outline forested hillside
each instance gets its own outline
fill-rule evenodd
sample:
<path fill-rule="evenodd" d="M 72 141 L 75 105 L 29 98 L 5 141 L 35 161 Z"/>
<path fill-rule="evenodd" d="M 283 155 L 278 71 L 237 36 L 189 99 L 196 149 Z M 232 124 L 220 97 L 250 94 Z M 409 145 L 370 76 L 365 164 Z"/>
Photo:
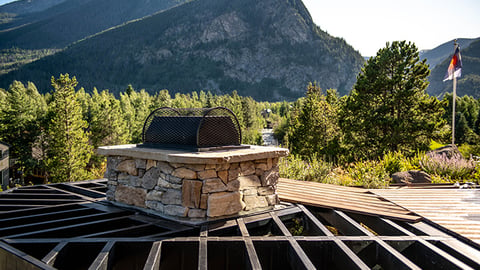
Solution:
<path fill-rule="evenodd" d="M 0 45 L 0 49 L 8 49 L 12 47 L 24 49 L 43 49 L 62 48 L 71 43 L 102 31 L 108 28 L 164 10 L 182 2 L 181 0 L 65 0 L 59 1 L 51 2 L 51 6 L 38 12 L 28 13 L 24 13 L 30 6 L 27 1 L 23 1 L 15 2 L 0 9 L 0 13 L 4 14 L 6 13 L 16 16 L 9 22 L 0 24 Z M 33 3 L 41 2 L 37 0 Z"/>
<path fill-rule="evenodd" d="M 128 84 L 154 92 L 160 89 L 168 89 L 174 92 L 184 92 L 208 90 L 218 93 L 226 93 L 236 90 L 242 95 L 251 96 L 259 100 L 292 100 L 303 95 L 305 85 L 311 81 L 319 81 L 324 88 L 335 88 L 343 95 L 349 92 L 364 61 L 360 54 L 342 39 L 332 37 L 314 24 L 309 13 L 301 1 L 273 0 L 258 1 L 252 0 L 196 0 L 146 18 L 118 27 L 73 44 L 63 51 L 0 77 L 0 87 L 6 87 L 14 80 L 33 81 L 42 93 L 49 91 L 49 77 L 64 73 L 76 74 L 87 90 L 97 87 L 116 93 L 125 89 Z"/>
<path fill-rule="evenodd" d="M 19 0 L 0 6 L 0 13 L 7 13 L 12 15 L 15 17 L 26 14 L 37 13 L 43 11 L 61 3 L 67 0 Z M 4 29 L 3 27 L 2 25 L 2 29 Z"/>

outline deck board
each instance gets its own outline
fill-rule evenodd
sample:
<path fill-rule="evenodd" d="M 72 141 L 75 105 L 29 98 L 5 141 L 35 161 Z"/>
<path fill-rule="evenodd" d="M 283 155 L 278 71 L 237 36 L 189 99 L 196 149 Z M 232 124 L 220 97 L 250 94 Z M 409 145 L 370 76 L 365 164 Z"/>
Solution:
<path fill-rule="evenodd" d="M 418 189 L 420 188 L 411 189 L 405 189 L 371 190 L 372 192 L 409 210 L 433 222 L 438 224 L 479 244 L 480 244 L 480 189 Z"/>
<path fill-rule="evenodd" d="M 281 201 L 296 203 L 313 206 L 349 211 L 357 213 L 377 216 L 411 222 L 419 221 L 422 217 L 415 215 L 410 211 L 382 198 L 382 197 L 372 193 L 366 189 L 333 185 L 314 182 L 299 181 L 295 180 L 281 178 L 278 183 L 277 190 Z"/>

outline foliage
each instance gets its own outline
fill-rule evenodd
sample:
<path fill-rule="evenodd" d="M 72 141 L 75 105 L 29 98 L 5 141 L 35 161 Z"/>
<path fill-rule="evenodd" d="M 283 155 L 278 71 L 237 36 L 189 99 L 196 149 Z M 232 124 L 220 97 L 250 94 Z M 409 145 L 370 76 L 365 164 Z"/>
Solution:
<path fill-rule="evenodd" d="M 24 65 L 53 54 L 59 51 L 58 49 L 46 49 L 30 50 L 15 48 L 6 49 L 0 50 L 0 75 L 5 74 L 11 71 L 19 68 Z"/>
<path fill-rule="evenodd" d="M 388 186 L 390 179 L 390 177 L 384 165 L 381 161 L 371 160 L 362 161 L 356 162 L 347 168 L 348 175 L 354 180 L 354 185 L 360 185 L 366 188 L 383 188 Z"/>
<path fill-rule="evenodd" d="M 10 13 L 0 13 L 0 25 L 2 24 L 6 24 L 14 20 L 16 16 L 16 14 Z"/>
<path fill-rule="evenodd" d="M 92 147 L 88 142 L 89 133 L 85 131 L 87 127 L 87 123 L 82 117 L 82 110 L 75 93 L 75 89 L 77 82 L 75 77 L 71 78 L 66 74 L 56 79 L 52 77 L 52 87 L 54 88 L 53 101 L 49 105 L 49 111 L 51 115 L 51 122 L 48 127 L 48 148 L 46 164 L 53 182 L 60 182 L 85 180 L 87 176 L 86 166 L 90 159 Z"/>
<path fill-rule="evenodd" d="M 14 81 L 7 91 L 0 89 L 0 140 L 12 145 L 10 157 L 17 160 L 16 168 L 25 172 L 25 176 L 30 176 L 34 170 L 46 171 L 53 181 L 66 181 L 83 180 L 89 177 L 103 177 L 105 158 L 94 154 L 91 150 L 99 146 L 141 142 L 141 134 L 145 118 L 156 108 L 166 106 L 174 106 L 186 108 L 225 106 L 235 112 L 238 117 L 242 131 L 242 144 L 262 144 L 262 137 L 260 131 L 267 122 L 260 112 L 271 107 L 285 115 L 288 104 L 260 103 L 249 97 L 241 97 L 235 91 L 228 95 L 217 96 L 209 92 L 194 92 L 187 94 L 177 94 L 172 98 L 167 90 L 162 90 L 152 96 L 144 90 L 137 91 L 130 86 L 117 98 L 107 90 L 98 91 L 95 87 L 89 94 L 82 87 L 75 93 L 76 79 L 63 74 L 59 79 L 53 80 L 54 92 L 40 95 L 32 82 L 27 85 Z M 74 171 L 81 167 L 86 170 L 77 171 L 76 177 L 59 176 L 73 172 L 65 171 L 67 164 L 73 164 Z M 67 129 L 64 123 L 68 123 L 74 129 Z M 281 119 L 276 116 L 271 119 Z"/>
<path fill-rule="evenodd" d="M 432 140 L 429 147 L 429 150 L 432 150 L 437 149 L 441 147 L 446 146 L 446 144 L 442 144 L 434 140 Z"/>
<path fill-rule="evenodd" d="M 87 1 L 70 1 L 66 4 L 59 0 L 51 1 L 44 1 L 28 1 L 28 3 L 21 1 L 17 1 L 11 4 L 7 7 L 2 7 L 2 10 L 12 13 L 11 16 L 4 16 L 12 21 L 2 29 L 9 28 L 10 31 L 3 31 L 0 34 L 0 47 L 5 48 L 9 48 L 12 46 L 18 46 L 22 48 L 63 48 L 69 44 L 98 33 L 111 27 L 123 24 L 131 20 L 137 19 L 171 7 L 185 1 L 173 0 L 154 1 L 144 0 L 138 0 L 133 2 L 128 0 L 108 0 L 91 2 Z M 88 17 L 88 20 L 81 19 Z M 22 16 L 13 16 L 13 14 Z"/>
<path fill-rule="evenodd" d="M 412 170 L 420 170 L 420 162 L 419 164 L 420 158 L 425 154 L 418 152 L 412 156 L 406 156 L 400 152 L 387 152 L 383 157 L 381 161 L 388 175 L 391 175 L 397 172 Z"/>
<path fill-rule="evenodd" d="M 392 175 L 394 173 L 399 172 L 404 170 L 403 165 L 402 167 L 401 159 L 403 156 L 401 153 L 397 152 L 387 152 L 383 157 L 383 162 L 385 170 L 388 175 Z"/>
<path fill-rule="evenodd" d="M 428 85 L 427 77 L 430 73 L 425 61 L 419 61 L 418 51 L 415 45 L 404 41 L 400 42 L 395 41 L 377 52 L 376 56 L 369 59 L 359 75 L 353 90 L 347 98 L 340 113 L 340 124 L 345 135 L 349 150 L 352 154 L 354 159 L 370 159 L 381 156 L 388 151 L 399 151 L 413 153 L 418 150 L 427 150 L 430 141 L 438 135 L 434 132 L 444 125 L 441 119 L 443 112 L 442 103 L 437 99 L 426 94 L 425 90 Z"/>
<path fill-rule="evenodd" d="M 473 178 L 476 171 L 476 162 L 471 159 L 465 159 L 461 154 L 455 154 L 450 157 L 444 154 L 429 153 L 423 156 L 420 161 L 420 165 L 425 172 L 435 175 L 440 176 L 449 180 L 469 179 Z"/>
<path fill-rule="evenodd" d="M 127 141 L 134 143 L 140 143 L 142 139 L 141 135 L 143 128 L 144 122 L 145 120 L 153 109 L 153 103 L 149 94 L 143 89 L 139 92 L 135 91 L 131 85 L 129 85 L 125 92 L 120 94 L 120 107 L 124 117 L 126 124 L 126 129 L 128 133 Z"/>
<path fill-rule="evenodd" d="M 425 153 L 418 153 L 411 157 L 406 156 L 400 152 L 389 152 L 384 155 L 382 159 L 359 161 L 341 166 L 329 163 L 315 157 L 306 161 L 301 159 L 299 156 L 291 155 L 282 159 L 279 164 L 281 177 L 306 181 L 313 181 L 331 184 L 354 186 L 362 186 L 368 188 L 383 188 L 389 185 L 391 175 L 396 172 L 421 169 L 420 160 L 424 157 Z"/>
<path fill-rule="evenodd" d="M 480 105 L 479 101 L 471 96 L 456 97 L 455 138 L 455 142 L 458 144 L 478 144 L 480 141 L 480 121 L 479 117 L 480 111 Z M 442 118 L 445 119 L 449 126 L 448 139 L 451 140 L 452 109 L 452 101 L 453 95 L 450 92 L 443 97 L 445 113 Z"/>
<path fill-rule="evenodd" d="M 332 184 L 362 186 L 368 188 L 377 188 L 386 187 L 390 180 L 388 172 L 386 171 L 384 163 L 380 161 L 363 161 L 350 164 L 344 169 L 340 167 L 334 167 L 334 165 L 317 158 L 313 158 L 307 161 L 302 160 L 299 156 L 291 155 L 282 159 L 279 164 L 280 168 L 280 176 L 286 178 L 307 181 L 312 181 Z"/>
<path fill-rule="evenodd" d="M 88 128 L 91 133 L 90 139 L 93 146 L 96 148 L 100 146 L 111 145 L 124 144 L 129 141 L 128 135 L 125 131 L 127 126 L 127 121 L 123 117 L 120 102 L 107 90 L 105 90 L 100 93 L 95 89 L 91 95 L 88 111 L 89 119 L 85 119 L 89 124 Z"/>
<path fill-rule="evenodd" d="M 280 176 L 295 179 L 345 185 L 359 185 L 370 188 L 385 187 L 390 179 L 390 175 L 398 171 L 429 168 L 433 179 L 440 181 L 471 178 L 476 179 L 480 176 L 471 160 L 464 167 L 460 161 L 431 159 L 420 151 L 419 144 L 402 145 L 401 150 L 392 151 L 388 147 L 366 158 L 347 163 L 343 157 L 345 150 L 358 152 L 363 148 L 348 148 L 354 145 L 344 137 L 337 118 L 342 117 L 356 104 L 348 101 L 352 96 L 340 98 L 335 90 L 330 89 L 323 93 L 316 83 L 308 85 L 306 97 L 293 102 L 257 102 L 250 97 L 242 97 L 235 91 L 224 96 L 202 91 L 185 94 L 177 93 L 172 97 L 167 89 L 161 90 L 152 96 L 145 90 L 136 91 L 131 85 L 117 98 L 107 90 L 87 92 L 82 88 L 75 93 L 76 79 L 62 74 L 59 79 L 51 80 L 55 91 L 51 94 L 39 95 L 33 82 L 26 85 L 15 81 L 7 91 L 0 89 L 0 139 L 12 145 L 20 145 L 15 149 L 11 149 L 12 157 L 24 156 L 22 164 L 27 173 L 37 166 L 45 165 L 52 181 L 66 181 L 83 180 L 89 177 L 102 177 L 105 169 L 105 159 L 92 153 L 92 148 L 104 145 L 141 142 L 140 134 L 145 120 L 149 113 L 158 107 L 167 106 L 187 108 L 225 106 L 237 115 L 242 131 L 243 144 L 262 144 L 260 129 L 268 125 L 275 127 L 275 132 L 292 151 L 292 155 L 280 161 Z M 459 99 L 458 112 L 463 115 L 467 133 L 477 134 L 478 128 L 479 102 L 474 99 L 463 97 Z M 433 97 L 429 98 L 419 94 L 418 99 L 425 98 L 424 105 L 435 99 L 429 106 L 436 116 L 440 115 L 439 104 L 443 106 L 449 102 L 447 96 L 442 103 Z M 459 147 L 465 156 L 480 154 L 480 146 L 476 143 Z M 436 118 L 437 124 L 431 124 L 432 133 L 442 133 L 447 121 L 444 114 L 444 120 Z M 73 129 L 65 128 L 65 122 L 70 122 Z M 43 154 L 33 156 L 32 149 Z M 381 142 L 385 138 L 369 137 Z M 429 139 L 427 144 L 434 145 L 435 141 Z M 395 108 L 394 103 L 387 103 Z M 475 141 L 475 136 L 469 135 Z M 68 171 L 65 167 L 73 169 Z"/>
<path fill-rule="evenodd" d="M 286 178 L 299 180 L 306 181 L 325 182 L 325 180 L 333 168 L 332 164 L 324 161 L 314 156 L 309 159 L 305 161 L 297 155 L 292 154 L 287 157 L 281 159 L 279 166 L 280 172 L 280 176 Z"/>
<path fill-rule="evenodd" d="M 300 218 L 293 218 L 291 221 L 292 225 L 294 225 L 289 228 L 290 233 L 294 236 L 299 236 L 303 235 L 304 231 L 303 220 Z"/>
<path fill-rule="evenodd" d="M 33 84 L 29 83 L 25 85 L 18 81 L 14 81 L 6 92 L 2 92 L 2 104 L 0 104 L 0 140 L 9 143 L 11 146 L 10 152 L 11 158 L 17 159 L 17 167 L 23 171 L 31 169 L 36 164 L 32 157 L 32 147 L 40 139 L 41 131 L 41 122 L 46 113 L 46 103 Z"/>
<path fill-rule="evenodd" d="M 241 96 L 251 96 L 257 100 L 295 100 L 303 94 L 301 90 L 311 77 L 321 81 L 326 85 L 337 88 L 343 95 L 349 90 L 365 59 L 342 39 L 333 37 L 315 25 L 304 6 L 295 1 L 217 0 L 192 1 L 161 12 L 155 12 L 179 4 L 177 0 L 152 1 L 148 0 L 103 0 L 99 1 L 74 1 L 69 10 L 53 9 L 62 15 L 52 16 L 46 11 L 47 18 L 14 30 L 0 33 L 0 48 L 57 48 L 62 50 L 48 57 L 44 57 L 7 74 L 0 76 L 0 87 L 5 87 L 14 79 L 22 81 L 33 81 L 43 93 L 49 88 L 49 76 L 67 71 L 82 79 L 82 86 L 89 90 L 96 86 L 100 89 L 108 89 L 117 96 L 130 84 L 139 89 L 146 89 L 152 95 L 161 89 L 169 89 L 173 93 L 187 93 L 204 89 L 223 95 L 236 89 Z M 223 29 L 225 23 L 233 27 Z"/>
<path fill-rule="evenodd" d="M 313 157 L 316 155 L 323 156 L 329 160 L 333 160 L 336 156 L 336 152 L 340 135 L 340 130 L 337 124 L 337 114 L 335 106 L 329 103 L 326 98 L 322 93 L 320 87 L 315 84 L 308 84 L 306 98 L 300 101 L 299 107 L 293 112 L 288 133 L 288 137 L 289 147 L 292 153 L 306 158 Z"/>

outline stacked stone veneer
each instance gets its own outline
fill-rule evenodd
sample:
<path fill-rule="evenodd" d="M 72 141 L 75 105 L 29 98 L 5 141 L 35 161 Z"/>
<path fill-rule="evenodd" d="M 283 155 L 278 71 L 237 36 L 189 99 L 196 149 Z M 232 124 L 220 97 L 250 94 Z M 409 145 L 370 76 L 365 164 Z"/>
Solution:
<path fill-rule="evenodd" d="M 242 211 L 251 211 L 268 209 L 279 203 L 276 186 L 279 177 L 278 168 L 278 158 L 265 158 L 233 163 L 224 162 L 217 164 L 194 164 L 172 163 L 147 159 L 131 158 L 123 156 L 109 156 L 107 163 L 108 187 L 107 196 L 108 200 L 153 210 L 161 214 L 173 216 L 197 218 L 226 216 L 236 214 Z"/>

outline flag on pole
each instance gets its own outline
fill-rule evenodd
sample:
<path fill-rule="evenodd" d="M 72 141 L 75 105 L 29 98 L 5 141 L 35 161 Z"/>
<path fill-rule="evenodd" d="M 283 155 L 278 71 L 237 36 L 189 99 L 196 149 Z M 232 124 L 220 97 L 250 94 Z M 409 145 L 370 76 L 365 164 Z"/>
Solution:
<path fill-rule="evenodd" d="M 453 56 L 451 60 L 446 74 L 443 80 L 444 81 L 451 80 L 455 77 L 456 78 L 461 77 L 461 72 L 462 64 L 460 52 L 458 45 Z"/>

